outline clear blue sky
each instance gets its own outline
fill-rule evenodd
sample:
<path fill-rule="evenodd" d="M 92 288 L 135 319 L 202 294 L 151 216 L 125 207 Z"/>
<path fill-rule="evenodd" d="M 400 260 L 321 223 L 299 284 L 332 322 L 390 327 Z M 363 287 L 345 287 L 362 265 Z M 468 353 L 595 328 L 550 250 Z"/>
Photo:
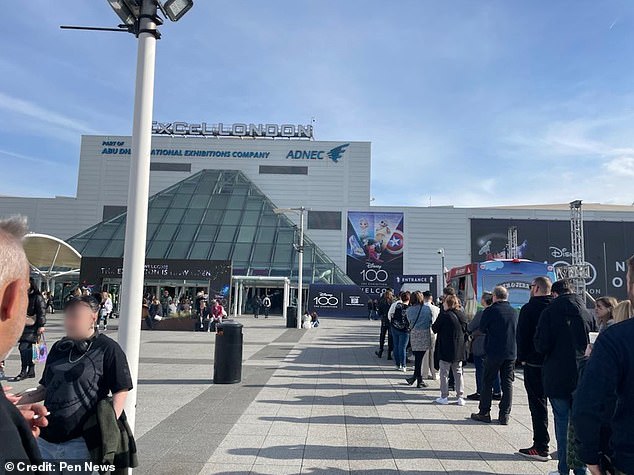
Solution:
<path fill-rule="evenodd" d="M 308 123 L 316 117 L 316 139 L 372 141 L 372 194 L 381 205 L 429 205 L 454 204 L 464 206 L 565 202 L 578 198 L 588 201 L 631 204 L 634 198 L 634 4 L 629 0 L 434 1 L 422 0 L 279 0 L 264 2 L 256 0 L 197 0 L 195 7 L 177 24 L 166 24 L 158 46 L 155 119 L 188 121 Z M 130 134 L 136 46 L 132 35 L 61 31 L 60 24 L 113 25 L 118 21 L 105 0 L 28 0 L 4 9 L 0 41 L 0 194 L 26 196 L 75 195 L 80 134 Z"/>

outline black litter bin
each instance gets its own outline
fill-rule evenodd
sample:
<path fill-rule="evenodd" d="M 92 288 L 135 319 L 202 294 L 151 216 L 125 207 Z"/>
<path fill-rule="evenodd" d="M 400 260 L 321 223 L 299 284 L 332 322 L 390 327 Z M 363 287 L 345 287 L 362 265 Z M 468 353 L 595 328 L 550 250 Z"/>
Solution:
<path fill-rule="evenodd" d="M 287 311 L 286 328 L 297 328 L 297 307 L 292 306 L 288 306 L 290 307 L 287 307 Z"/>
<path fill-rule="evenodd" d="M 243 347 L 243 339 L 242 324 L 233 320 L 226 320 L 216 326 L 214 365 L 214 373 L 213 380 L 214 384 L 232 384 L 241 382 Z"/>

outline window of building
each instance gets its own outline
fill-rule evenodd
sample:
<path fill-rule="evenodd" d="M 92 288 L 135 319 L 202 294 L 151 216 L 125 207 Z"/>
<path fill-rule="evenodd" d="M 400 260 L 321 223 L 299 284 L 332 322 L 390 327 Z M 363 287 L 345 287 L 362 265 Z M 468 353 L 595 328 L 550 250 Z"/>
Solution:
<path fill-rule="evenodd" d="M 268 174 L 291 175 L 308 175 L 308 166 L 282 166 L 260 165 L 259 168 L 259 174 Z"/>
<path fill-rule="evenodd" d="M 191 163 L 163 162 L 152 162 L 150 165 L 150 170 L 153 171 L 183 172 L 191 172 Z"/>
<path fill-rule="evenodd" d="M 341 230 L 342 213 L 338 211 L 308 211 L 308 229 L 325 230 Z"/>
<path fill-rule="evenodd" d="M 106 221 L 127 211 L 127 207 L 122 205 L 121 206 L 117 205 L 103 205 L 102 217 L 103 221 Z"/>

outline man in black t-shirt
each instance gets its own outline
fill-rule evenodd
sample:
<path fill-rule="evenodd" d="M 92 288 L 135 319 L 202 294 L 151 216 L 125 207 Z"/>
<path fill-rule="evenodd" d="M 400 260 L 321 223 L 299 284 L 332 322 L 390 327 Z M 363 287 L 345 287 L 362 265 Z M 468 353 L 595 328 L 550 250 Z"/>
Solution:
<path fill-rule="evenodd" d="M 21 242 L 27 230 L 25 219 L 17 217 L 6 220 L 0 220 L 0 360 L 4 360 L 15 346 L 24 328 L 28 302 L 27 291 L 29 284 L 29 267 Z M 6 462 L 20 460 L 38 464 L 41 459 L 35 438 L 39 433 L 39 428 L 47 425 L 46 408 L 38 404 L 25 405 L 18 409 L 14 404 L 15 397 L 10 401 L 0 387 L 0 466 L 4 472 Z"/>

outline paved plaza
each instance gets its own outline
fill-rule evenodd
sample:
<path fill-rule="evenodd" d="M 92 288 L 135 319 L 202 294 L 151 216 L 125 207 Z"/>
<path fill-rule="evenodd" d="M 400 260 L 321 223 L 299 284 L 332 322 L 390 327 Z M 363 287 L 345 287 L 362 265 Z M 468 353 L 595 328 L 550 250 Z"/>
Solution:
<path fill-rule="evenodd" d="M 323 319 L 320 328 L 311 330 L 286 329 L 280 317 L 255 320 L 244 316 L 245 332 L 243 379 L 240 385 L 211 385 L 213 358 L 213 335 L 206 333 L 143 331 L 142 340 L 136 433 L 141 466 L 134 472 L 142 474 L 231 474 L 235 473 L 278 474 L 400 473 L 415 474 L 543 474 L 556 469 L 556 462 L 541 463 L 528 461 L 515 454 L 518 448 L 531 446 L 530 418 L 520 372 L 515 383 L 515 400 L 510 426 L 482 425 L 469 420 L 470 413 L 477 411 L 477 403 L 468 402 L 466 407 L 435 405 L 433 401 L 439 395 L 438 382 L 431 381 L 428 389 L 421 390 L 404 385 L 404 374 L 395 371 L 389 362 L 374 355 L 380 323 L 350 319 Z M 52 341 L 61 336 L 60 318 L 51 316 L 47 334 Z M 467 391 L 472 392 L 474 385 L 473 367 L 465 369 Z M 18 371 L 18 356 L 16 351 L 8 363 L 8 375 Z M 16 390 L 32 386 L 33 380 L 14 384 Z M 116 337 L 116 319 L 110 333 Z"/>

